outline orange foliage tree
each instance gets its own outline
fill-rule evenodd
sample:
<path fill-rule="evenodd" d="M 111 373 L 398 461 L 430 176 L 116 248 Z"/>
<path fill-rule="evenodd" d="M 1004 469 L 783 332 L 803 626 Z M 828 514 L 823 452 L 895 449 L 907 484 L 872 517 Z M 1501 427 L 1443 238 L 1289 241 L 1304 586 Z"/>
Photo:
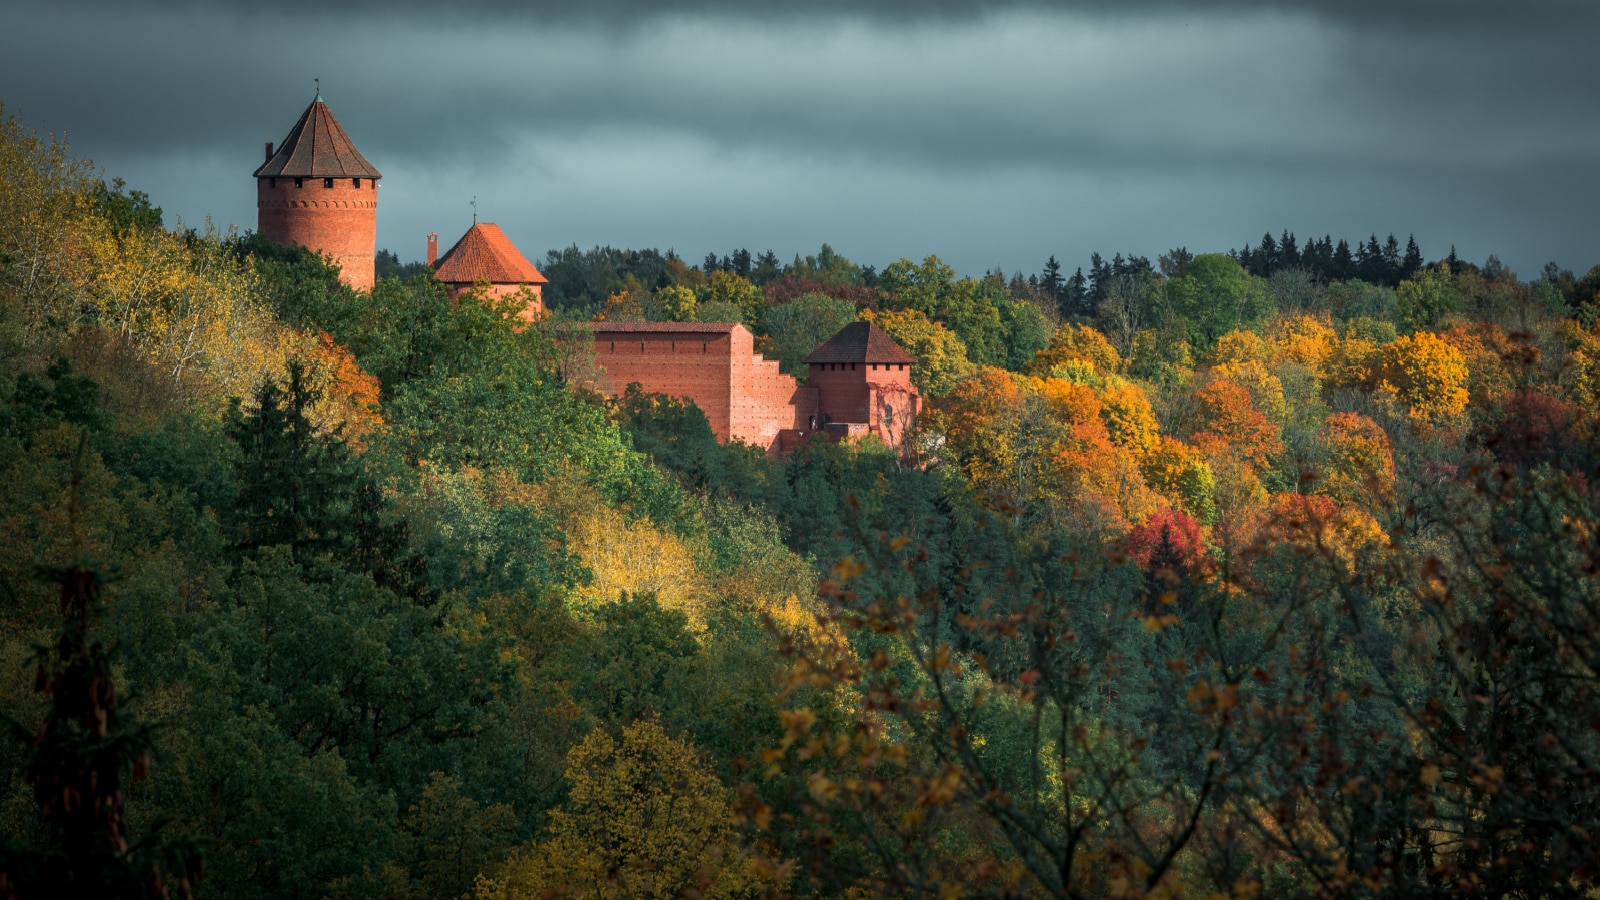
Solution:
<path fill-rule="evenodd" d="M 1319 491 L 1340 502 L 1358 502 L 1387 498 L 1393 490 L 1395 477 L 1392 443 L 1387 433 L 1373 419 L 1354 413 L 1335 413 L 1326 418 L 1318 435 L 1324 454 L 1324 466 Z"/>
<path fill-rule="evenodd" d="M 1234 454 L 1255 467 L 1265 466 L 1271 456 L 1282 452 L 1280 429 L 1255 406 L 1250 393 L 1245 387 L 1225 379 L 1211 381 L 1195 393 L 1195 399 L 1199 408 L 1198 427 L 1193 436 L 1194 444 L 1205 452 L 1213 454 Z"/>
<path fill-rule="evenodd" d="M 1350 576 L 1356 572 L 1359 558 L 1368 550 L 1387 546 L 1389 538 L 1371 514 L 1353 506 L 1339 504 L 1327 497 L 1294 493 L 1281 493 L 1273 496 L 1267 508 L 1250 523 L 1254 532 L 1254 550 L 1250 555 L 1260 564 L 1271 565 L 1276 553 L 1290 552 L 1317 559 L 1336 568 L 1341 575 Z"/>
<path fill-rule="evenodd" d="M 310 361 L 310 373 L 320 392 L 320 398 L 311 411 L 310 418 L 320 431 L 338 433 L 356 450 L 364 449 L 366 437 L 381 428 L 383 424 L 380 408 L 380 381 L 364 371 L 347 348 L 334 342 L 327 332 L 321 332 Z"/>

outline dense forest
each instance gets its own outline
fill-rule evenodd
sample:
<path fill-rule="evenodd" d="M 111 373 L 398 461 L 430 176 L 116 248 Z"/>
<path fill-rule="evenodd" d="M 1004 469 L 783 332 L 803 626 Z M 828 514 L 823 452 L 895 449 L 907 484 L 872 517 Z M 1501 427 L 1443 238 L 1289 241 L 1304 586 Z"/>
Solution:
<path fill-rule="evenodd" d="M 1600 887 L 1600 492 L 1600 266 L 1579 277 L 1554 265 L 1525 281 L 1497 261 L 1425 260 L 1415 241 L 1272 238 L 1230 253 L 1094 256 L 1070 275 L 1053 256 L 1039 273 L 961 277 L 937 257 L 865 267 L 828 248 L 790 261 L 742 249 L 695 264 L 659 250 L 556 249 L 542 263 L 552 315 L 522 328 L 513 300 L 451 299 L 426 269 L 382 253 L 373 291 L 350 291 L 324 259 L 244 233 L 166 229 L 159 207 L 0 110 L 0 704 L 14 728 L 0 748 L 0 892 L 16 897 L 425 898 L 868 896 L 1005 897 L 1592 896 Z M 784 461 L 715 438 L 698 408 L 660 395 L 596 393 L 572 320 L 739 320 L 786 370 L 845 323 L 870 318 L 914 354 L 927 409 L 905 446 L 813 440 Z"/>

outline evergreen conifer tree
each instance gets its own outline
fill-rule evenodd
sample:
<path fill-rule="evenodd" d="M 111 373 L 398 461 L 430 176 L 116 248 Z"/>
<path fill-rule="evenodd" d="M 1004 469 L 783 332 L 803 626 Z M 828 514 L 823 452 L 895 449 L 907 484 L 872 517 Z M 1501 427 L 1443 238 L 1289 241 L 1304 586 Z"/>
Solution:
<path fill-rule="evenodd" d="M 1270 233 L 1264 233 L 1256 260 L 1256 265 L 1249 268 L 1252 273 L 1262 277 L 1270 275 L 1279 266 L 1279 249 L 1276 241 Z"/>
<path fill-rule="evenodd" d="M 1088 277 L 1089 305 L 1091 309 L 1097 308 L 1103 299 L 1108 288 L 1112 272 L 1098 252 L 1093 252 L 1091 256 L 1091 264 Z"/>
<path fill-rule="evenodd" d="M 1382 250 L 1382 259 L 1386 270 L 1385 275 L 1385 283 L 1391 286 L 1397 285 L 1403 276 L 1402 260 L 1399 244 L 1395 235 L 1391 233 L 1387 238 Z"/>
<path fill-rule="evenodd" d="M 1062 309 L 1065 314 L 1077 316 L 1087 316 L 1092 314 L 1093 308 L 1090 302 L 1090 292 L 1087 280 L 1081 267 L 1075 270 L 1074 275 L 1068 278 L 1064 284 L 1063 291 Z"/>
<path fill-rule="evenodd" d="M 1052 301 L 1060 304 L 1062 297 L 1063 278 L 1061 274 L 1061 265 L 1053 254 L 1048 259 L 1039 280 L 1039 289 Z"/>
<path fill-rule="evenodd" d="M 1337 244 L 1332 256 L 1330 268 L 1330 277 L 1339 280 L 1347 280 L 1357 275 L 1357 265 L 1349 244 L 1346 240 L 1341 239 Z"/>
<path fill-rule="evenodd" d="M 1409 279 L 1423 267 L 1425 261 L 1413 234 L 1408 239 L 1404 255 L 1401 261 L 1401 269 L 1400 276 L 1401 280 Z"/>

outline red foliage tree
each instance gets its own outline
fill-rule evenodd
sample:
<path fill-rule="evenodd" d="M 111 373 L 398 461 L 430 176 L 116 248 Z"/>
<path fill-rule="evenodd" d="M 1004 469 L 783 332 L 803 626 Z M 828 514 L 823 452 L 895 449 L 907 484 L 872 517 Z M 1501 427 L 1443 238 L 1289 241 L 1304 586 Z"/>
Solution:
<path fill-rule="evenodd" d="M 1491 420 L 1479 431 L 1478 438 L 1501 462 L 1522 467 L 1532 467 L 1544 462 L 1572 462 L 1594 453 L 1594 431 L 1592 419 L 1576 404 L 1536 391 L 1524 389 L 1497 398 Z"/>
<path fill-rule="evenodd" d="M 1185 572 L 1192 572 L 1205 551 L 1199 523 L 1190 515 L 1178 508 L 1167 508 L 1151 515 L 1143 523 L 1130 531 L 1125 540 L 1125 547 L 1128 554 L 1140 567 L 1148 570 L 1160 564 L 1165 556 L 1170 556 L 1180 564 Z"/>

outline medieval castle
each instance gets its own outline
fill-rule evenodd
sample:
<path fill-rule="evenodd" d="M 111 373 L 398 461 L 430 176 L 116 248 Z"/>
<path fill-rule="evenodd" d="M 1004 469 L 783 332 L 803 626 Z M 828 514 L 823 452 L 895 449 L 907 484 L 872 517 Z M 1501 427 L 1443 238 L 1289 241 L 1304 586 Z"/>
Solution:
<path fill-rule="evenodd" d="M 804 386 L 754 350 L 754 337 L 742 324 L 702 322 L 590 322 L 596 362 L 605 369 L 604 384 L 614 396 L 636 382 L 643 390 L 695 401 L 720 440 L 740 439 L 774 456 L 789 452 L 810 434 L 820 432 L 837 441 L 871 434 L 897 447 L 921 409 L 921 397 L 909 378 L 915 359 L 874 324 L 860 321 L 846 326 L 807 357 L 808 374 Z M 375 281 L 376 219 L 379 173 L 360 153 L 318 94 L 280 144 L 265 144 L 265 161 L 256 171 L 259 233 L 275 242 L 299 245 L 328 256 L 340 267 L 342 281 L 359 290 L 371 290 Z M 526 290 L 529 301 L 521 316 L 531 322 L 543 314 L 542 286 L 548 281 L 494 223 L 475 223 L 457 243 L 440 256 L 437 233 L 427 235 L 427 261 L 454 296 L 485 283 L 490 296 L 507 297 Z"/>

